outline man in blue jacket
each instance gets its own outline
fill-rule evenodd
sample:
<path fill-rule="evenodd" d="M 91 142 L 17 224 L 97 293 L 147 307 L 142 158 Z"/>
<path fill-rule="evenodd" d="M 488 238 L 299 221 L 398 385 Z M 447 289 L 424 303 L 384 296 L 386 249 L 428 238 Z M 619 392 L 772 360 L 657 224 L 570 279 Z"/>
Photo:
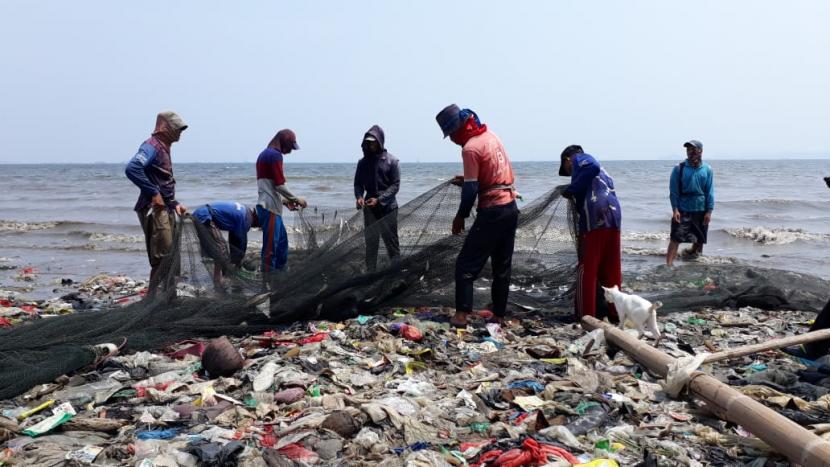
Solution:
<path fill-rule="evenodd" d="M 129 162 L 125 170 L 126 176 L 141 190 L 134 209 L 137 213 L 145 238 L 146 248 L 151 269 L 150 278 L 150 288 L 154 289 L 157 279 L 157 272 L 162 260 L 172 251 L 174 219 L 174 214 L 183 215 L 187 208 L 175 199 L 175 181 L 170 151 L 173 143 L 179 141 L 182 132 L 188 127 L 176 112 L 166 111 L 158 114 L 154 131 L 149 139 L 142 143 L 137 152 Z"/>
<path fill-rule="evenodd" d="M 366 264 L 368 271 L 375 271 L 377 264 L 377 258 L 380 238 L 382 238 L 389 258 L 394 259 L 399 256 L 399 240 L 398 236 L 396 195 L 400 187 L 400 172 L 398 159 L 388 152 L 385 147 L 385 136 L 381 127 L 374 125 L 364 134 L 362 145 L 363 157 L 359 160 L 354 177 L 354 192 L 357 208 L 364 211 L 364 229 Z"/>
<path fill-rule="evenodd" d="M 247 249 L 247 233 L 253 227 L 260 227 L 257 214 L 254 208 L 237 202 L 225 201 L 217 201 L 198 208 L 192 212 L 192 216 L 197 222 L 208 228 L 211 236 L 211 244 L 203 243 L 203 248 L 214 260 L 213 282 L 216 287 L 221 289 L 222 283 L 223 263 L 229 263 L 237 268 L 241 266 Z M 228 231 L 228 242 L 225 241 L 222 231 Z"/>
<path fill-rule="evenodd" d="M 578 263 L 575 308 L 577 320 L 586 315 L 601 318 L 605 316 L 597 316 L 597 299 L 598 283 L 606 287 L 621 286 L 621 210 L 612 179 L 595 158 L 583 152 L 582 146 L 572 144 L 562 152 L 559 176 L 571 176 L 571 182 L 563 192 L 563 196 L 573 201 L 578 223 Z M 618 319 L 614 305 L 609 305 L 610 320 Z"/>
<path fill-rule="evenodd" d="M 681 243 L 693 243 L 692 247 L 684 252 L 690 256 L 702 255 L 703 245 L 707 242 L 708 228 L 715 202 L 714 195 L 713 172 L 710 166 L 702 161 L 703 146 L 701 142 L 696 140 L 691 140 L 683 144 L 687 153 L 687 160 L 674 167 L 671 175 L 669 187 L 672 212 L 671 235 L 666 257 L 667 265 L 672 266 Z"/>

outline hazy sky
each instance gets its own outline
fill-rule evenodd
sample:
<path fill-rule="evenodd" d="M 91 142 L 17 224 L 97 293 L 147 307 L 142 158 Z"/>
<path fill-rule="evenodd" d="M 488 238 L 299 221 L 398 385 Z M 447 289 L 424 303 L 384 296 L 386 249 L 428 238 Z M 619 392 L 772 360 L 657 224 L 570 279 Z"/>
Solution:
<path fill-rule="evenodd" d="M 388 148 L 403 161 L 458 161 L 460 150 L 442 137 L 433 117 L 443 106 L 454 102 L 473 109 L 502 138 L 513 160 L 552 160 L 569 144 L 578 143 L 602 160 L 668 158 L 682 154 L 682 142 L 693 137 L 704 141 L 706 158 L 830 156 L 830 1 L 811 1 L 485 1 L 306 1 L 71 1 L 3 0 L 0 4 L 0 162 L 126 162 L 151 131 L 157 111 L 171 109 L 179 112 L 190 126 L 173 150 L 174 162 L 253 161 L 277 130 L 288 126 L 296 131 L 302 150 L 290 156 L 289 162 L 356 161 L 363 132 L 376 122 L 386 130 Z"/>

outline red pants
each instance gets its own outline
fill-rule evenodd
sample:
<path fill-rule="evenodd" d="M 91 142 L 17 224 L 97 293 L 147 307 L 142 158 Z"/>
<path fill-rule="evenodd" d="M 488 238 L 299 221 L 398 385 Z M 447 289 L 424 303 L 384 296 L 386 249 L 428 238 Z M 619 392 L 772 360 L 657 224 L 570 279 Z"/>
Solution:
<path fill-rule="evenodd" d="M 604 287 L 621 286 L 621 248 L 620 231 L 609 229 L 599 229 L 580 235 L 580 244 L 575 310 L 578 319 L 585 315 L 596 316 L 597 281 Z M 614 306 L 609 304 L 609 312 L 615 319 L 617 316 Z"/>

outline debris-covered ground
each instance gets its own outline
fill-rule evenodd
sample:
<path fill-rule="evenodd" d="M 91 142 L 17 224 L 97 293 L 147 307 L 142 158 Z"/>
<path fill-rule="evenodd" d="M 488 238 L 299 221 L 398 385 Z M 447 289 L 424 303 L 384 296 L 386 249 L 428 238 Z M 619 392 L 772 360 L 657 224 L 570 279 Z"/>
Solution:
<path fill-rule="evenodd" d="M 326 465 L 573 465 L 789 465 L 743 427 L 722 422 L 687 398 L 669 399 L 657 380 L 622 352 L 611 355 L 598 333 L 589 334 L 553 310 L 518 315 L 504 325 L 486 324 L 487 312 L 481 312 L 465 331 L 449 328 L 449 309 L 387 309 L 383 315 L 359 317 L 342 323 L 308 322 L 274 329 L 272 333 L 240 339 L 179 342 L 165 349 L 107 358 L 97 366 L 39 386 L 13 400 L 0 401 L 0 465 L 128 465 L 151 466 L 239 465 L 255 466 Z M 830 365 L 811 367 L 778 351 L 703 366 L 704 370 L 819 434 L 830 434 Z M 747 309 L 661 315 L 659 321 L 665 336 L 658 347 L 676 357 L 720 350 L 805 331 L 814 314 Z M 145 284 L 122 277 L 96 276 L 60 299 L 31 302 L 16 293 L 0 292 L 0 326 L 23 326 L 28 321 L 140 300 Z"/>

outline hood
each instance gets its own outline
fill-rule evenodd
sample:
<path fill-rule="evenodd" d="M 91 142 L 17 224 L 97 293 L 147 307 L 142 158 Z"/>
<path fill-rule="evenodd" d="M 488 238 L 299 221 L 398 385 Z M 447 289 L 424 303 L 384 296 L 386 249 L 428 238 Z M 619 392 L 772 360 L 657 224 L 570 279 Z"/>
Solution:
<path fill-rule="evenodd" d="M 364 134 L 363 141 L 369 136 L 374 137 L 379 143 L 381 148 L 381 152 L 384 152 L 386 150 L 385 145 L 385 137 L 383 129 L 379 125 L 374 125 Z"/>
<path fill-rule="evenodd" d="M 155 128 L 153 132 L 153 136 L 160 136 L 168 142 L 173 141 L 173 134 L 178 130 L 184 130 L 188 128 L 180 116 L 174 112 L 170 111 L 163 111 L 158 114 L 156 121 Z"/>
<path fill-rule="evenodd" d="M 283 129 L 276 134 L 269 143 L 268 147 L 276 149 L 285 155 L 292 150 L 299 150 L 295 133 L 289 129 Z"/>

